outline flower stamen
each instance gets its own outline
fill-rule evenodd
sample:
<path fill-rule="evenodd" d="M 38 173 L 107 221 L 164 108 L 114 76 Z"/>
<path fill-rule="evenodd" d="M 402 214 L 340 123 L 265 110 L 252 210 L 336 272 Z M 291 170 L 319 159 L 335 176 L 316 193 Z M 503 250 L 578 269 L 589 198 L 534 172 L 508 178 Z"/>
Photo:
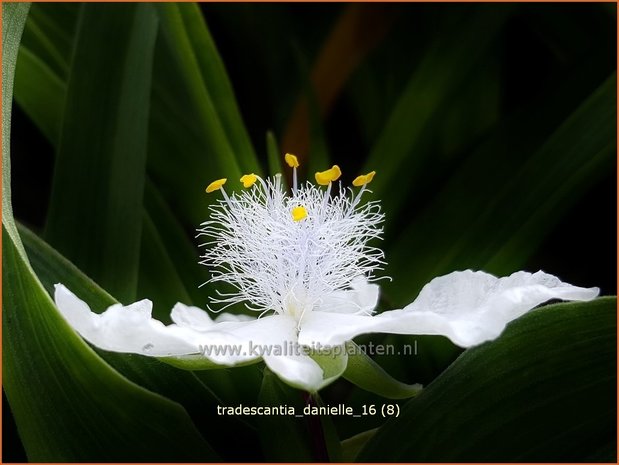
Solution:
<path fill-rule="evenodd" d="M 211 274 L 210 283 L 225 283 L 230 291 L 211 296 L 210 303 L 227 305 L 242 303 L 249 309 L 261 312 L 271 311 L 300 320 L 302 316 L 319 308 L 323 299 L 337 291 L 349 291 L 354 280 L 362 277 L 371 282 L 376 280 L 374 273 L 382 268 L 384 255 L 380 249 L 369 245 L 370 241 L 382 238 L 382 224 L 384 216 L 377 201 L 371 201 L 361 205 L 349 189 L 332 185 L 343 175 L 338 165 L 316 174 L 317 185 L 311 182 L 298 183 L 296 177 L 299 162 L 296 156 L 287 153 L 284 158 L 287 165 L 293 169 L 294 179 L 292 192 L 286 190 L 279 175 L 264 179 L 252 172 L 241 177 L 241 183 L 247 190 L 235 192 L 228 197 L 222 188 L 225 180 L 217 180 L 209 186 L 208 191 L 222 190 L 223 199 L 209 206 L 210 218 L 200 226 L 199 235 L 207 237 L 201 263 L 209 267 Z M 367 183 L 373 175 L 367 174 Z"/>
<path fill-rule="evenodd" d="M 356 187 L 360 187 L 364 186 L 372 181 L 376 173 L 375 171 L 372 171 L 368 173 L 367 174 L 358 176 L 353 180 L 352 184 Z"/>
<path fill-rule="evenodd" d="M 293 194 L 297 195 L 296 194 L 297 190 L 297 169 L 299 166 L 298 158 L 294 155 L 289 153 L 286 153 L 284 158 L 289 167 L 293 168 Z"/>
<path fill-rule="evenodd" d="M 222 188 L 223 185 L 227 182 L 227 178 L 221 178 L 210 183 L 205 189 L 206 193 L 211 193 Z"/>
<path fill-rule="evenodd" d="M 249 174 L 247 174 L 243 175 L 240 179 L 240 181 L 243 185 L 244 188 L 248 188 L 254 185 L 258 178 L 258 176 L 253 173 Z"/>
<path fill-rule="evenodd" d="M 357 176 L 353 181 L 353 186 L 358 187 L 362 187 L 357 194 L 351 205 L 352 209 L 356 208 L 356 206 L 360 201 L 363 194 L 366 189 L 366 185 L 370 183 L 373 179 L 376 173 L 374 170 L 364 175 Z"/>
<path fill-rule="evenodd" d="M 221 178 L 210 183 L 205 190 L 207 194 L 208 193 L 211 193 L 215 191 L 220 190 L 224 198 L 226 203 L 230 206 L 231 206 L 230 199 L 223 187 L 223 185 L 227 182 L 227 178 Z"/>
<path fill-rule="evenodd" d="M 338 180 L 342 173 L 338 165 L 333 165 L 330 169 L 320 172 L 316 172 L 315 175 L 316 182 L 320 185 L 328 185 L 332 182 Z"/>

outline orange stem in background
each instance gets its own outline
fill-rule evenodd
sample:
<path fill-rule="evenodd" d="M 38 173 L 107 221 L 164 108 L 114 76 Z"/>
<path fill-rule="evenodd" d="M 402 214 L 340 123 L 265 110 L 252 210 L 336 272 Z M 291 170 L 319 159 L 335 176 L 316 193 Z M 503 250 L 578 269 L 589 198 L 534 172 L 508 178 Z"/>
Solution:
<path fill-rule="evenodd" d="M 327 116 L 347 81 L 371 50 L 382 41 L 390 27 L 393 17 L 391 10 L 384 6 L 376 4 L 353 4 L 347 6 L 324 43 L 313 66 L 310 79 L 315 93 L 320 114 L 323 119 Z M 310 128 L 307 98 L 300 95 L 281 139 L 281 150 L 294 153 L 302 160 L 302 166 L 307 166 L 305 162 L 309 153 L 310 139 Z"/>

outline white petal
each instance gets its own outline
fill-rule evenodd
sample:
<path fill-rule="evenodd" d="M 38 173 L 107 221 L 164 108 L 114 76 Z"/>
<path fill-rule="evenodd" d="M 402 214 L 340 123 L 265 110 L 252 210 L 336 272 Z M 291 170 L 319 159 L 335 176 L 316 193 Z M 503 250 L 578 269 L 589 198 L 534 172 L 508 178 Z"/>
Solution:
<path fill-rule="evenodd" d="M 214 328 L 218 331 L 233 335 L 246 346 L 250 348 L 258 346 L 263 347 L 274 345 L 280 346 L 285 341 L 296 341 L 296 323 L 294 319 L 288 316 L 277 314 L 247 321 L 238 320 L 234 321 L 224 321 L 215 323 Z"/>
<path fill-rule="evenodd" d="M 533 274 L 521 270 L 507 277 L 499 278 L 484 272 L 467 270 L 462 272 L 455 272 L 433 280 L 423 288 L 416 300 L 403 310 L 408 314 L 413 315 L 431 312 L 445 320 L 439 324 L 442 329 L 444 324 L 448 326 L 437 334 L 444 334 L 457 344 L 466 347 L 478 344 L 498 337 L 508 323 L 526 313 L 540 304 L 552 299 L 586 301 L 594 299 L 599 293 L 599 288 L 581 288 L 562 282 L 555 276 L 539 271 Z"/>
<path fill-rule="evenodd" d="M 227 322 L 245 322 L 255 320 L 256 318 L 248 315 L 242 314 L 235 314 L 224 312 L 218 314 L 215 320 L 216 323 Z"/>
<path fill-rule="evenodd" d="M 198 330 L 207 330 L 214 329 L 215 324 L 223 322 L 244 322 L 257 319 L 248 315 L 240 314 L 233 314 L 224 312 L 218 313 L 215 319 L 211 318 L 208 312 L 194 306 L 188 306 L 178 302 L 172 309 L 171 316 L 172 321 L 178 325 L 183 327 L 187 327 Z"/>
<path fill-rule="evenodd" d="M 352 281 L 350 290 L 340 291 L 334 292 L 323 297 L 315 311 L 323 311 L 336 313 L 357 314 L 371 314 L 377 305 L 379 296 L 379 286 L 368 282 L 364 276 L 359 276 Z"/>
<path fill-rule="evenodd" d="M 261 359 L 277 351 L 281 352 L 286 348 L 296 343 L 296 323 L 291 317 L 276 315 L 258 319 L 252 318 L 238 317 L 231 315 L 225 317 L 223 323 L 217 320 L 208 322 L 203 319 L 209 316 L 199 308 L 176 304 L 174 317 L 179 324 L 189 325 L 183 328 L 191 332 L 193 337 L 197 342 L 200 355 L 216 364 L 230 366 L 242 364 Z M 194 362 L 196 357 L 188 357 Z"/>
<path fill-rule="evenodd" d="M 125 307 L 120 304 L 113 305 L 100 315 L 92 312 L 87 304 L 81 300 L 61 284 L 56 284 L 55 289 L 55 300 L 57 308 L 72 327 L 85 339 L 95 346 L 110 351 L 141 354 L 151 356 L 167 356 L 198 353 L 198 342 L 192 332 L 174 325 L 166 326 L 159 321 L 151 318 L 152 302 L 148 300 L 143 300 Z"/>
<path fill-rule="evenodd" d="M 578 300 L 586 301 L 595 298 L 600 290 L 596 288 L 582 288 L 563 283 L 557 278 L 542 272 L 535 273 L 517 272 L 508 277 L 498 278 L 486 273 L 467 270 L 436 278 L 424 287 L 416 300 L 402 310 L 388 311 L 374 317 L 354 315 L 329 314 L 325 312 L 313 312 L 304 318 L 299 339 L 302 344 L 320 343 L 324 345 L 337 345 L 362 333 L 381 332 L 399 334 L 417 334 L 444 335 L 460 346 L 469 347 L 498 337 L 508 323 L 549 299 Z"/>
<path fill-rule="evenodd" d="M 188 306 L 179 302 L 173 308 L 171 312 L 171 318 L 173 322 L 182 327 L 187 327 L 199 330 L 204 330 L 211 329 L 215 323 L 210 317 L 208 313 L 198 307 Z"/>
<path fill-rule="evenodd" d="M 222 322 L 215 325 L 217 330 L 234 336 L 237 340 L 242 341 L 242 352 L 254 357 L 262 357 L 269 368 L 279 377 L 290 385 L 315 392 L 323 383 L 323 371 L 317 363 L 308 356 L 303 353 L 297 339 L 297 323 L 295 319 L 285 315 L 273 315 L 250 321 Z"/>
<path fill-rule="evenodd" d="M 263 358 L 270 369 L 286 382 L 294 386 L 313 391 L 318 389 L 324 382 L 322 369 L 310 357 L 298 352 L 296 321 L 290 317 L 277 315 L 248 321 L 246 317 L 225 316 L 222 322 L 213 322 L 207 313 L 198 308 L 176 304 L 171 315 L 176 324 L 166 326 L 159 321 L 151 318 L 152 301 L 143 300 L 127 306 L 113 305 L 101 314 L 92 313 L 88 305 L 59 283 L 55 287 L 55 303 L 61 314 L 82 337 L 95 346 L 105 350 L 159 357 L 195 356 L 199 354 L 218 364 L 233 365 Z"/>
<path fill-rule="evenodd" d="M 313 359 L 306 355 L 300 354 L 293 354 L 285 356 L 265 356 L 264 360 L 268 367 L 284 381 L 291 386 L 311 392 L 315 392 L 328 383 L 323 378 L 323 370 Z"/>
<path fill-rule="evenodd" d="M 385 325 L 385 321 L 378 318 L 378 316 L 357 315 L 348 313 L 336 313 L 324 311 L 314 311 L 305 313 L 301 325 L 301 330 L 298 337 L 300 343 L 307 346 L 325 349 L 332 347 L 338 346 L 358 335 L 367 333 L 380 332 Z"/>

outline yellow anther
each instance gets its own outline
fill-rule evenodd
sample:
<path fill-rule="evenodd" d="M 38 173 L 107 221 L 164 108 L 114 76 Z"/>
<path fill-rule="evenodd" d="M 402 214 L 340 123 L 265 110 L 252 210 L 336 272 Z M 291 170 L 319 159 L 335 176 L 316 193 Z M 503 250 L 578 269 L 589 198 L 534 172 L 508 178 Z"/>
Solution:
<path fill-rule="evenodd" d="M 257 181 L 258 177 L 253 173 L 244 175 L 240 178 L 240 182 L 242 182 L 244 188 L 248 188 L 250 187 Z"/>
<path fill-rule="evenodd" d="M 365 175 L 361 175 L 357 177 L 353 180 L 353 186 L 358 187 L 364 186 L 372 181 L 376 173 L 375 171 L 371 171 Z"/>
<path fill-rule="evenodd" d="M 209 184 L 205 190 L 207 193 L 211 193 L 222 188 L 222 186 L 226 183 L 227 179 L 228 178 L 224 178 L 213 181 Z"/>
<path fill-rule="evenodd" d="M 334 165 L 329 169 L 321 172 L 317 172 L 315 175 L 316 182 L 321 185 L 327 185 L 331 182 L 336 181 L 342 174 L 340 169 L 338 165 Z"/>
<path fill-rule="evenodd" d="M 297 222 L 302 220 L 307 217 L 308 214 L 306 208 L 302 206 L 297 206 L 292 209 L 291 213 L 294 221 Z"/>
<path fill-rule="evenodd" d="M 293 168 L 297 168 L 299 167 L 299 163 L 297 158 L 294 154 L 286 153 L 284 158 L 289 167 Z"/>
<path fill-rule="evenodd" d="M 332 181 L 335 181 L 340 178 L 342 173 L 338 165 L 333 165 L 331 169 L 333 176 Z"/>

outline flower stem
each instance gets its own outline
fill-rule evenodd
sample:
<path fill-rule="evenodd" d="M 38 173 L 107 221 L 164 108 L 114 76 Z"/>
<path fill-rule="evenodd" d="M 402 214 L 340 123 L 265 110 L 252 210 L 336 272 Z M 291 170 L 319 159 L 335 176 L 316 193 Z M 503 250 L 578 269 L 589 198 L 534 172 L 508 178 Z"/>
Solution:
<path fill-rule="evenodd" d="M 321 419 L 319 415 L 309 415 L 307 418 L 308 427 L 312 441 L 312 447 L 314 458 L 316 462 L 328 462 L 330 461 Z M 308 392 L 303 391 L 302 393 L 305 404 L 316 408 L 318 405 L 314 396 Z"/>

